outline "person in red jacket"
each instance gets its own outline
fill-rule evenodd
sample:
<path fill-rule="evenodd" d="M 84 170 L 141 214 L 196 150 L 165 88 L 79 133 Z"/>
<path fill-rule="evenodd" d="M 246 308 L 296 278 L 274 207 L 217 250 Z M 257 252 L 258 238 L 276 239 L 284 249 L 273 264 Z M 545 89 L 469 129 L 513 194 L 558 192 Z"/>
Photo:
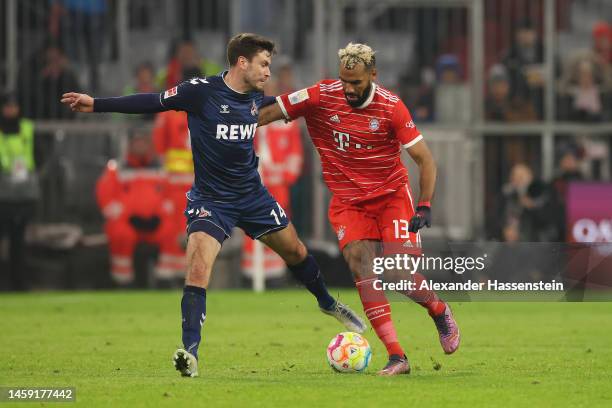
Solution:
<path fill-rule="evenodd" d="M 290 212 L 290 188 L 297 180 L 301 174 L 303 161 L 303 150 L 300 126 L 298 121 L 287 122 L 279 120 L 257 130 L 255 141 L 255 146 L 259 159 L 259 170 L 264 184 L 272 195 L 288 214 Z M 285 273 L 285 261 L 268 247 L 264 247 L 264 269 L 266 278 L 279 278 Z M 253 274 L 253 258 L 254 247 L 253 240 L 246 236 L 243 245 L 242 268 L 244 274 L 250 278 Z M 279 93 L 278 84 L 274 81 L 270 80 L 266 86 L 266 94 L 275 95 Z"/>
<path fill-rule="evenodd" d="M 186 193 L 190 189 L 194 179 L 193 161 L 186 113 L 181 111 L 166 111 L 157 114 L 153 131 L 153 139 L 156 152 L 162 160 L 164 170 L 167 177 L 168 184 L 165 197 L 173 203 L 172 221 L 169 234 L 171 234 L 175 242 L 186 242 L 186 233 L 184 225 L 184 210 L 187 204 Z M 182 245 L 174 255 L 176 264 L 182 267 L 176 270 L 177 278 L 184 278 L 185 262 L 185 253 Z"/>
<path fill-rule="evenodd" d="M 120 161 L 111 160 L 96 185 L 96 194 L 98 203 L 106 220 L 105 229 L 110 248 L 111 274 L 114 282 L 121 286 L 130 285 L 134 280 L 133 255 L 136 245 L 142 241 L 159 247 L 159 255 L 154 275 L 159 280 L 169 280 L 175 277 L 178 271 L 184 271 L 184 261 L 180 244 L 171 233 L 173 221 L 173 203 L 164 197 L 168 186 L 166 177 L 156 157 L 149 135 L 143 132 L 137 132 L 130 138 L 127 156 Z"/>

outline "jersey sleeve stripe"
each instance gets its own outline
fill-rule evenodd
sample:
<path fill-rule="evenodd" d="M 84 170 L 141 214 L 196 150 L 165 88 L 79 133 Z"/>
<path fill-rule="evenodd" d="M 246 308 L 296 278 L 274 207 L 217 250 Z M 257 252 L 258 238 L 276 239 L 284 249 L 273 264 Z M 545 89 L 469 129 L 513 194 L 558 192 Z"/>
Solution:
<path fill-rule="evenodd" d="M 283 102 L 281 96 L 277 96 L 276 99 L 276 100 L 280 107 L 284 115 L 287 120 L 291 120 L 291 119 L 287 112 Z"/>
<path fill-rule="evenodd" d="M 404 148 L 406 149 L 411 147 L 423 139 L 423 137 L 420 133 L 418 136 L 408 143 L 404 144 L 403 147 Z"/>

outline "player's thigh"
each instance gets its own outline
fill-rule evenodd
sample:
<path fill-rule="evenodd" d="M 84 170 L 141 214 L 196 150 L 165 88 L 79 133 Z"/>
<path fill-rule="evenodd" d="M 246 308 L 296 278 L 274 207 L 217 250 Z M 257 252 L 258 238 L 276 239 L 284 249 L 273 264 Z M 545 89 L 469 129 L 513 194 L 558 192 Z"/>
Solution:
<path fill-rule="evenodd" d="M 347 205 L 340 202 L 334 196 L 330 203 L 328 214 L 329 220 L 333 228 L 336 232 L 340 249 L 343 250 L 345 246 L 354 241 L 365 240 L 381 240 L 375 215 L 371 214 L 364 208 L 354 205 Z"/>
<path fill-rule="evenodd" d="M 274 232 L 281 231 L 287 228 L 290 223 L 287 215 L 283 208 L 266 189 L 262 187 L 242 200 L 239 206 L 240 215 L 236 225 L 243 230 L 251 239 L 259 239 Z M 286 233 L 281 235 L 284 239 L 288 239 Z"/>
<path fill-rule="evenodd" d="M 207 288 L 209 282 L 212 269 L 217 256 L 221 248 L 219 241 L 208 234 L 199 230 L 190 234 L 188 239 L 186 256 L 187 258 L 187 271 L 186 284 Z"/>
<path fill-rule="evenodd" d="M 355 279 L 366 279 L 374 276 L 373 271 L 373 259 L 380 254 L 380 242 L 372 240 L 357 240 L 349 243 L 342 249 L 342 253 Z"/>
<path fill-rule="evenodd" d="M 293 224 L 289 222 L 286 228 L 268 233 L 260 237 L 259 239 L 279 255 L 289 265 L 294 265 L 303 261 L 307 255 L 307 250 L 305 246 L 299 238 Z"/>

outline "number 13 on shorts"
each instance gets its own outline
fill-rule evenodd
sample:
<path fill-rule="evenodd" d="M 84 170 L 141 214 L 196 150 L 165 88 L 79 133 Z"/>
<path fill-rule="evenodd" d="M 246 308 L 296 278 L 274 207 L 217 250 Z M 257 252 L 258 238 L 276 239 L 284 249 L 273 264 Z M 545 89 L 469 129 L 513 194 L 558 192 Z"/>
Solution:
<path fill-rule="evenodd" d="M 407 220 L 401 219 L 395 219 L 393 220 L 394 228 L 394 235 L 396 239 L 409 239 L 409 223 Z"/>
<path fill-rule="evenodd" d="M 278 214 L 276 209 L 272 209 L 270 213 L 271 216 L 273 216 L 277 225 L 281 225 L 280 218 L 287 218 L 285 211 L 282 208 L 278 202 L 276 204 L 278 208 Z"/>

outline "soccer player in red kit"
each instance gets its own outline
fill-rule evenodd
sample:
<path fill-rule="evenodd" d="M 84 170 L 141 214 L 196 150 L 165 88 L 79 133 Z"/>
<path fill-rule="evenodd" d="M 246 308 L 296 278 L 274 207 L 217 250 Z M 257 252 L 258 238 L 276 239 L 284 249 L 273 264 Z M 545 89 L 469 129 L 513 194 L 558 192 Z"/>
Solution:
<path fill-rule="evenodd" d="M 433 158 L 422 136 L 417 129 L 406 106 L 397 96 L 375 83 L 376 72 L 374 51 L 366 44 L 350 44 L 339 51 L 340 67 L 338 80 L 323 80 L 311 87 L 277 97 L 277 103 L 260 110 L 259 124 L 263 125 L 278 119 L 292 120 L 304 116 L 313 143 L 320 154 L 324 180 L 333 194 L 329 210 L 329 219 L 337 234 L 340 248 L 353 274 L 365 313 L 377 335 L 387 348 L 389 360 L 379 375 L 393 375 L 411 372 L 404 350 L 399 343 L 391 315 L 390 305 L 383 291 L 375 290 L 371 259 L 379 253 L 380 244 L 389 246 L 420 247 L 420 229 L 431 224 L 430 202 L 434 192 L 436 169 Z M 453 353 L 459 346 L 460 334 L 450 308 L 433 291 L 422 289 L 401 292 L 427 309 L 438 330 L 441 345 L 447 354 Z M 402 146 L 420 168 L 420 197 L 415 208 L 406 170 L 401 161 L 400 155 Z M 414 273 L 413 279 L 418 289 L 424 277 L 419 273 Z M 390 248 L 382 248 L 388 254 Z"/>

